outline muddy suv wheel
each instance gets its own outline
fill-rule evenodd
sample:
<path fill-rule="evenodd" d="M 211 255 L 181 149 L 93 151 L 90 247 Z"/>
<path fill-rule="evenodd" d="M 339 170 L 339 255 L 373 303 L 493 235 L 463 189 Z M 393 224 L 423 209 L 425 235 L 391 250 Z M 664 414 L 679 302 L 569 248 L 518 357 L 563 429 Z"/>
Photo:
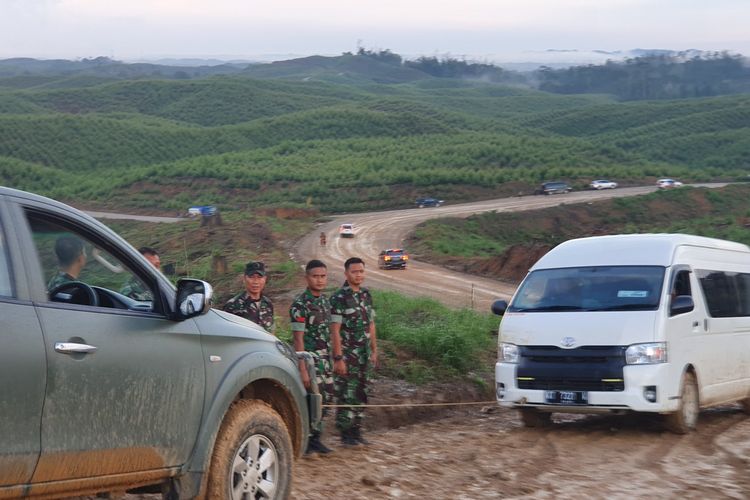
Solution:
<path fill-rule="evenodd" d="M 209 472 L 207 498 L 226 499 L 284 499 L 288 497 L 291 487 L 293 451 L 291 441 L 286 427 L 280 416 L 268 405 L 260 401 L 242 400 L 234 403 L 226 414 L 216 439 Z"/>
<path fill-rule="evenodd" d="M 678 434 L 684 434 L 696 428 L 700 409 L 699 396 L 695 375 L 691 372 L 687 372 L 683 375 L 678 410 L 675 412 L 666 416 L 666 424 L 669 430 Z"/>
<path fill-rule="evenodd" d="M 551 425 L 551 412 L 542 412 L 535 408 L 521 407 L 519 410 L 522 421 L 525 427 L 533 428 L 542 427 L 546 427 Z"/>

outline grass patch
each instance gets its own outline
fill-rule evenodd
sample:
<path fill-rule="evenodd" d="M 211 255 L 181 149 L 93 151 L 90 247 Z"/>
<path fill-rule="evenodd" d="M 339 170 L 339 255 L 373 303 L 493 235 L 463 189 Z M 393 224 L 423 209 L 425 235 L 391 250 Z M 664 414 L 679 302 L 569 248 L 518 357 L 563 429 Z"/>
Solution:
<path fill-rule="evenodd" d="M 422 382 L 468 374 L 479 367 L 486 366 L 487 352 L 494 352 L 495 340 L 494 334 L 497 330 L 500 318 L 466 309 L 455 311 L 430 298 L 409 298 L 394 292 L 373 291 L 377 314 L 378 336 L 392 356 L 400 351 L 412 358 L 408 360 L 394 360 L 385 367 L 395 372 L 397 376 L 416 382 Z"/>

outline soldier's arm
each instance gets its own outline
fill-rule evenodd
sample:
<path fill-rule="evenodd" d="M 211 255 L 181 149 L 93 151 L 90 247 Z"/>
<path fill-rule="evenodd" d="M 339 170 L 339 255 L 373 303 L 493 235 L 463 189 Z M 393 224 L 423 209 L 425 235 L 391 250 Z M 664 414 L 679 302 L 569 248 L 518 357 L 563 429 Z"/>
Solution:
<path fill-rule="evenodd" d="M 333 367 L 335 374 L 344 375 L 348 372 L 343 358 L 343 351 L 340 332 L 341 328 L 341 319 L 337 322 L 332 318 L 330 325 L 332 352 L 334 363 Z"/>
<path fill-rule="evenodd" d="M 304 337 L 306 321 L 305 311 L 301 308 L 296 308 L 294 303 L 290 309 L 290 317 L 293 336 L 293 342 L 295 351 L 304 351 Z M 301 377 L 306 390 L 310 388 L 310 377 L 303 359 L 299 359 L 298 364 Z"/>

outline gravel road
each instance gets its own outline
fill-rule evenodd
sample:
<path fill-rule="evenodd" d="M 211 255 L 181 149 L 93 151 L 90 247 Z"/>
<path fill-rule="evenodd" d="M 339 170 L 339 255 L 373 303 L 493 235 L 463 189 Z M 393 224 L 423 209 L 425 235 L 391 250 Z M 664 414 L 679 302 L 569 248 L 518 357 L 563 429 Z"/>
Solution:
<path fill-rule="evenodd" d="M 512 212 L 540 209 L 565 204 L 583 203 L 606 199 L 646 194 L 656 191 L 656 186 L 622 188 L 603 191 L 579 191 L 564 195 L 516 197 L 453 205 L 447 205 L 437 208 L 412 209 L 341 215 L 322 225 L 299 241 L 292 256 L 302 265 L 309 259 L 319 258 L 328 264 L 332 283 L 343 281 L 343 263 L 348 257 L 359 256 L 367 262 L 367 286 L 376 289 L 388 289 L 414 296 L 431 296 L 452 307 L 472 307 L 477 310 L 488 311 L 491 303 L 498 298 L 508 299 L 514 291 L 515 286 L 497 280 L 469 275 L 411 259 L 406 270 L 380 270 L 377 266 L 377 256 L 382 249 L 403 247 L 404 238 L 419 224 L 429 219 L 444 217 L 467 217 L 473 214 L 487 211 Z M 349 222 L 355 225 L 355 238 L 339 238 L 338 233 L 339 224 Z M 320 247 L 319 234 L 322 230 L 327 236 L 327 247 Z M 721 187 L 727 184 L 714 183 L 695 186 Z"/>

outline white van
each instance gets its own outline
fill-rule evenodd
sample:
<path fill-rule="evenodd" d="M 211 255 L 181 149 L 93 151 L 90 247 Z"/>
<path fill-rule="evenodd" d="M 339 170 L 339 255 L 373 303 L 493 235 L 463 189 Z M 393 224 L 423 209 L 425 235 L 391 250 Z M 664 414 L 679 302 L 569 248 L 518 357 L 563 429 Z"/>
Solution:
<path fill-rule="evenodd" d="M 493 313 L 504 315 L 500 326 L 496 380 L 497 401 L 503 406 L 519 407 L 525 426 L 538 426 L 548 424 L 552 412 L 582 412 L 635 411 L 665 413 L 668 427 L 681 434 L 695 427 L 700 408 L 739 401 L 750 413 L 750 247 L 739 243 L 681 234 L 645 234 L 594 237 L 566 241 L 541 258 L 531 269 L 509 303 L 498 301 L 493 304 Z"/>

